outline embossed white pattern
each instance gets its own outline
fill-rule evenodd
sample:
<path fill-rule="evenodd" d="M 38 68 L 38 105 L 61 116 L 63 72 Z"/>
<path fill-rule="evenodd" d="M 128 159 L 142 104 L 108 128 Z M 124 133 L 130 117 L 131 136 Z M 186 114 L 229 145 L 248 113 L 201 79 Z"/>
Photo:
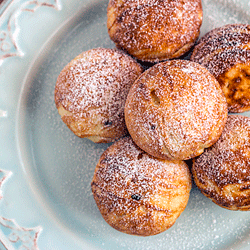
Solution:
<path fill-rule="evenodd" d="M 42 230 L 43 229 L 39 226 L 34 228 L 25 228 L 18 225 L 15 220 L 7 219 L 3 217 L 0 216 L 0 249 L 2 245 L 6 250 L 38 250 L 37 240 L 39 235 Z M 9 171 L 0 170 L 0 200 L 2 199 L 2 195 L 1 188 L 4 182 L 10 177 L 12 173 Z"/>
<path fill-rule="evenodd" d="M 42 229 L 41 227 L 31 228 L 25 228 L 21 227 L 13 220 L 6 219 L 2 217 L 0 217 L 0 241 L 4 247 L 8 250 L 38 250 L 37 240 L 40 233 Z"/>
<path fill-rule="evenodd" d="M 12 173 L 9 171 L 5 171 L 0 169 L 0 201 L 2 198 L 2 193 L 1 188 L 4 182 L 10 177 Z"/>
<path fill-rule="evenodd" d="M 9 57 L 18 56 L 23 56 L 24 54 L 18 44 L 18 36 L 21 29 L 18 24 L 18 19 L 20 15 L 26 12 L 34 12 L 40 7 L 44 6 L 51 7 L 57 10 L 60 10 L 60 5 L 59 0 L 46 0 L 48 1 L 40 0 L 31 1 L 29 0 L 25 0 L 21 1 L 11 1 L 5 10 L 0 17 L 0 66 L 4 60 Z"/>
<path fill-rule="evenodd" d="M 36 0 L 32 1 L 28 0 L 24 0 L 16 1 L 10 1 L 5 9 L 0 16 L 0 66 L 6 58 L 17 56 L 24 56 L 22 50 L 18 44 L 18 36 L 22 27 L 18 26 L 18 18 L 22 15 L 29 12 L 35 12 L 39 8 L 43 6 L 54 8 L 56 10 L 60 10 L 60 5 L 59 0 Z M 33 228 L 26 228 L 19 226 L 15 220 L 2 217 L 0 213 L 0 249 L 13 250 L 38 250 L 37 240 L 42 230 L 40 226 Z M 3 197 L 1 189 L 4 182 L 11 176 L 12 172 L 3 170 L 0 169 L 0 201 Z M 1 110 L 0 108 L 0 117 L 7 117 L 7 111 Z"/>

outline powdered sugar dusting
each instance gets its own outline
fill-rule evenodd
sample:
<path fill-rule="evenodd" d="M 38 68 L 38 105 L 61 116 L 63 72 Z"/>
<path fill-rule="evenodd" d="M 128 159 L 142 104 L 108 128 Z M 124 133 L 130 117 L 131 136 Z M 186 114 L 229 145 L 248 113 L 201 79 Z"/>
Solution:
<path fill-rule="evenodd" d="M 167 162 L 150 156 L 135 145 L 129 137 L 128 137 L 113 145 L 101 159 L 99 163 L 101 167 L 105 166 L 106 169 L 97 173 L 102 180 L 99 184 L 106 190 L 106 186 L 110 187 L 107 191 L 111 192 L 119 197 L 130 198 L 131 194 L 140 192 L 144 188 L 146 192 L 143 191 L 145 200 L 149 198 L 149 192 L 145 189 L 152 189 L 153 194 L 157 194 L 161 185 L 163 185 L 167 178 L 169 187 L 176 188 L 171 183 L 177 176 L 181 175 L 181 171 L 177 166 L 178 163 L 184 166 L 184 163 L 178 162 Z M 140 182 L 140 186 L 137 190 L 137 186 L 132 182 Z M 186 168 L 184 172 L 188 173 Z M 119 179 L 121 175 L 123 177 L 120 179 Z M 153 182 L 157 182 L 154 185 Z M 119 185 L 125 185 L 122 187 Z"/>
<path fill-rule="evenodd" d="M 250 119 L 246 117 L 233 115 L 229 115 L 225 128 L 220 138 L 211 148 L 206 150 L 203 155 L 197 158 L 195 165 L 201 167 L 205 174 L 209 179 L 213 179 L 219 186 L 224 186 L 228 184 L 239 183 L 250 181 L 250 170 L 249 166 L 250 148 Z"/>
<path fill-rule="evenodd" d="M 144 152 L 134 144 L 131 138 L 127 137 L 113 144 L 101 157 L 96 169 L 92 184 L 92 188 L 96 202 L 104 218 L 114 227 L 119 230 L 132 234 L 146 235 L 155 234 L 165 230 L 171 226 L 179 216 L 184 209 L 187 203 L 191 186 L 191 181 L 189 171 L 187 166 L 184 162 L 178 161 L 169 162 L 157 159 L 150 156 Z"/>
<path fill-rule="evenodd" d="M 237 210 L 248 210 L 250 205 L 250 170 L 249 166 L 250 160 L 250 119 L 247 117 L 231 115 L 228 118 L 225 128 L 220 138 L 212 147 L 208 149 L 199 157 L 195 161 L 193 168 L 194 173 L 197 184 L 210 198 L 215 199 L 215 202 L 230 209 Z"/>
<path fill-rule="evenodd" d="M 127 94 L 132 83 L 142 71 L 141 67 L 131 58 L 123 53 L 116 50 L 106 49 L 94 49 L 84 52 L 66 66 L 59 76 L 57 82 L 55 94 L 55 101 L 57 105 L 61 104 L 66 110 L 72 112 L 77 117 L 86 118 L 93 115 L 104 114 L 112 119 L 124 119 L 123 110 Z"/>
<path fill-rule="evenodd" d="M 227 25 L 213 30 L 209 32 L 203 37 L 200 40 L 196 46 L 190 59 L 199 63 L 204 66 L 216 77 L 220 76 L 222 74 L 236 63 L 244 63 L 250 59 L 250 26 L 243 24 L 235 24 L 231 25 Z"/>
<path fill-rule="evenodd" d="M 109 1 L 108 12 L 108 27 L 110 36 L 119 48 L 122 48 L 138 58 L 148 60 L 152 60 L 163 57 L 168 58 L 172 58 L 174 53 L 181 49 L 184 45 L 191 44 L 188 48 L 192 45 L 199 35 L 199 30 L 202 20 L 201 0 L 181 1 L 142 0 L 116 1 Z"/>
<path fill-rule="evenodd" d="M 181 159 L 187 159 L 201 152 L 204 147 L 208 147 L 213 141 L 218 139 L 223 128 L 227 114 L 226 102 L 218 83 L 207 70 L 195 63 L 179 60 L 158 64 L 146 71 L 136 82 L 132 87 L 128 96 L 125 109 L 127 127 L 130 133 L 137 144 L 146 151 L 154 155 L 158 151 L 162 153 L 161 157 L 166 157 Z"/>
<path fill-rule="evenodd" d="M 223 209 L 216 205 L 208 199 L 193 185 L 188 206 L 178 219 L 176 225 L 165 232 L 152 237 L 139 237 L 123 234 L 113 229 L 103 220 L 91 194 L 90 183 L 93 176 L 94 168 L 98 161 L 99 157 L 106 145 L 95 144 L 90 141 L 76 137 L 62 124 L 55 108 L 53 96 L 56 79 L 62 68 L 78 54 L 94 47 L 114 47 L 107 33 L 106 24 L 106 15 L 107 1 L 92 1 L 89 8 L 81 14 L 81 18 L 77 19 L 78 27 L 67 26 L 62 37 L 43 59 L 42 64 L 39 64 L 39 75 L 32 71 L 32 88 L 24 87 L 30 98 L 30 105 L 27 111 L 28 123 L 32 129 L 27 128 L 34 136 L 27 142 L 32 143 L 35 158 L 39 168 L 34 167 L 34 171 L 38 171 L 38 176 L 34 175 L 33 180 L 44 193 L 43 204 L 55 214 L 51 220 L 62 223 L 59 230 L 67 230 L 67 236 L 77 238 L 75 242 L 79 243 L 79 247 L 85 249 L 87 244 L 91 244 L 91 248 L 121 250 L 119 249 L 144 250 L 150 250 L 154 249 L 169 250 L 198 250 L 202 249 L 217 250 L 221 248 L 238 249 L 243 245 L 249 250 L 249 225 L 250 219 L 249 212 L 239 212 Z M 204 21 L 201 29 L 202 35 L 216 27 L 229 23 L 248 23 L 250 11 L 248 1 L 238 0 L 203 0 Z M 47 203 L 49 198 L 52 203 Z"/>

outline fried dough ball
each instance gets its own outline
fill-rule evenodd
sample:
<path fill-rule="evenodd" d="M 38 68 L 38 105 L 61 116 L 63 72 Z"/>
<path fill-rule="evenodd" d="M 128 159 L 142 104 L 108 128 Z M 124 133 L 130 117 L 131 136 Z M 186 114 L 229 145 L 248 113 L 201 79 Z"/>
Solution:
<path fill-rule="evenodd" d="M 203 37 L 200 40 L 192 53 L 191 60 L 199 63 L 208 69 L 216 78 L 220 84 L 227 100 L 229 112 L 242 112 L 250 110 L 250 32 L 250 25 L 242 24 L 231 24 L 218 28 L 217 28 L 209 32 Z"/>
<path fill-rule="evenodd" d="M 227 121 L 225 128 L 219 140 L 211 147 L 205 150 L 205 152 L 194 160 L 192 170 L 195 183 L 204 195 L 211 199 L 213 202 L 222 207 L 231 210 L 250 210 L 250 118 L 236 115 L 229 115 Z"/>
<path fill-rule="evenodd" d="M 109 36 L 115 43 L 117 47 L 124 50 L 141 61 L 156 62 L 179 57 L 188 51 L 193 46 L 199 35 L 203 16 L 201 0 L 164 0 L 166 1 L 158 0 L 110 0 L 107 11 L 107 25 Z"/>
<path fill-rule="evenodd" d="M 135 81 L 129 92 L 125 106 L 125 119 L 128 130 L 135 143 L 146 152 L 156 157 L 164 159 L 171 159 L 186 160 L 199 155 L 207 148 L 217 141 L 221 134 L 225 124 L 227 116 L 227 106 L 225 98 L 219 85 L 215 78 L 203 67 L 196 63 L 184 60 L 174 60 L 157 64 L 146 71 Z"/>
<path fill-rule="evenodd" d="M 114 228 L 122 232 L 133 235 L 146 236 L 154 235 L 163 232 L 172 226 L 183 211 L 188 203 L 191 186 L 191 177 L 188 166 L 182 161 L 170 161 L 157 159 L 149 155 L 136 146 L 130 137 L 126 137 L 116 142 L 105 151 L 97 164 L 91 185 L 94 198 L 99 209 L 106 222 Z"/>
<path fill-rule="evenodd" d="M 61 72 L 58 77 L 55 89 L 55 103 L 59 113 L 64 123 L 79 137 L 86 137 L 94 142 L 112 142 L 127 134 L 127 131 L 124 119 L 124 107 L 126 98 L 130 87 L 143 70 L 141 66 L 129 56 L 115 49 L 111 49 L 97 48 L 84 52 L 71 61 Z"/>

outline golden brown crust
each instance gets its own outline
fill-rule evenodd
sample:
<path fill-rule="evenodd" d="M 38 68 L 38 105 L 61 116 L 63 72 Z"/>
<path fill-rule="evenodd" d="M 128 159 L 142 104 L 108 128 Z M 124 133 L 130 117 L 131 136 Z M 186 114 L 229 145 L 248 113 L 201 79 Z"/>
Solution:
<path fill-rule="evenodd" d="M 250 118 L 241 116 L 229 115 L 227 121 L 225 128 L 219 140 L 211 147 L 205 150 L 205 152 L 194 160 L 192 170 L 194 179 L 196 184 L 203 194 L 210 198 L 213 202 L 222 207 L 232 210 L 250 210 Z"/>
<path fill-rule="evenodd" d="M 227 107 L 225 98 L 219 85 L 215 78 L 204 68 L 196 63 L 183 60 L 174 60 L 157 64 L 146 71 L 139 77 L 130 89 L 125 106 L 125 119 L 128 130 L 133 139 L 138 146 L 153 156 L 165 159 L 175 159 L 184 160 L 189 159 L 201 154 L 205 148 L 210 146 L 217 141 L 224 127 L 227 116 Z"/>
<path fill-rule="evenodd" d="M 203 15 L 201 0 L 194 0 L 174 1 L 168 0 L 164 1 L 160 0 L 120 0 L 110 0 L 107 11 L 107 25 L 110 38 L 115 42 L 117 47 L 121 48 L 142 61 L 156 62 L 168 59 L 180 57 L 182 55 L 190 49 L 198 38 Z"/>
<path fill-rule="evenodd" d="M 142 72 L 142 67 L 134 60 L 129 56 L 120 51 L 112 49 L 97 48 L 84 52 L 74 59 L 63 69 L 58 77 L 55 89 L 55 104 L 65 124 L 79 137 L 86 137 L 95 142 L 111 142 L 127 134 L 127 131 L 124 119 L 124 108 L 125 102 L 129 89 L 134 81 Z"/>
<path fill-rule="evenodd" d="M 218 77 L 218 81 L 220 84 L 225 96 L 226 97 L 230 113 L 231 112 L 244 112 L 250 110 L 250 50 L 248 56 L 247 54 L 246 58 L 249 57 L 248 61 L 241 63 L 239 62 L 234 65 L 223 74 Z"/>
<path fill-rule="evenodd" d="M 199 63 L 208 69 L 216 78 L 219 82 L 227 99 L 228 105 L 229 112 L 242 112 L 250 110 L 250 96 L 249 92 L 250 84 L 249 70 L 250 58 L 250 25 L 242 24 L 230 24 L 213 30 L 209 32 L 203 37 L 200 40 L 192 53 L 191 60 Z"/>
<path fill-rule="evenodd" d="M 135 145 L 130 137 L 126 137 L 116 142 L 105 151 L 97 164 L 91 185 L 94 198 L 99 209 L 104 219 L 114 228 L 124 233 L 143 236 L 147 236 L 160 233 L 171 227 L 184 210 L 188 202 L 191 185 L 191 176 L 187 165 L 182 161 L 174 161 L 160 160 L 150 156 Z"/>

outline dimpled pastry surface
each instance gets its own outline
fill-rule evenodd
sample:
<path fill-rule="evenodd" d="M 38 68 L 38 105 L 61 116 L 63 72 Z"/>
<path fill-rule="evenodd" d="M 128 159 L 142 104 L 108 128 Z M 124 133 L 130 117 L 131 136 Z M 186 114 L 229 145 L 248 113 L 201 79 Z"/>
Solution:
<path fill-rule="evenodd" d="M 217 141 L 223 130 L 227 116 L 227 106 L 225 98 L 219 85 L 215 78 L 203 67 L 196 63 L 184 60 L 174 60 L 157 64 L 146 71 L 139 77 L 130 89 L 125 106 L 125 119 L 128 130 L 135 143 L 146 152 L 156 157 L 164 159 L 173 159 L 186 160 L 199 155 L 208 147 Z"/>
<path fill-rule="evenodd" d="M 79 137 L 86 137 L 95 142 L 112 142 L 127 134 L 127 131 L 124 118 L 124 108 L 126 97 L 131 86 L 136 79 L 143 71 L 142 67 L 134 60 L 129 56 L 122 52 L 115 49 L 111 49 L 97 48 L 84 52 L 74 59 L 63 69 L 58 77 L 55 89 L 55 103 L 59 113 L 64 123 Z"/>
<path fill-rule="evenodd" d="M 226 97 L 229 111 L 232 112 L 244 112 L 250 110 L 250 25 L 244 24 L 229 24 L 212 30 L 199 40 L 198 44 L 196 45 L 191 57 L 191 60 L 199 63 L 208 69 L 216 78 L 220 84 L 223 91 Z"/>
<path fill-rule="evenodd" d="M 157 234 L 166 230 L 172 226 L 183 211 L 188 203 L 191 186 L 191 176 L 188 167 L 184 161 L 171 161 L 158 159 L 149 155 L 136 146 L 130 137 L 126 137 L 112 144 L 102 155 L 96 167 L 93 179 L 91 185 L 94 198 L 101 213 L 106 222 L 119 231 L 129 234 L 143 236 L 148 236 Z"/>
<path fill-rule="evenodd" d="M 117 47 L 126 51 L 131 55 L 142 61 L 157 62 L 168 59 L 179 57 L 189 50 L 193 46 L 199 35 L 203 16 L 201 0 L 164 0 L 110 0 L 107 11 L 107 24 L 109 36 L 115 43 Z"/>
<path fill-rule="evenodd" d="M 213 202 L 222 207 L 231 210 L 250 210 L 250 118 L 237 115 L 229 115 L 227 121 L 225 128 L 219 140 L 211 147 L 205 150 L 205 152 L 194 160 L 192 170 L 194 178 L 196 184 L 203 194 L 212 200 Z"/>

